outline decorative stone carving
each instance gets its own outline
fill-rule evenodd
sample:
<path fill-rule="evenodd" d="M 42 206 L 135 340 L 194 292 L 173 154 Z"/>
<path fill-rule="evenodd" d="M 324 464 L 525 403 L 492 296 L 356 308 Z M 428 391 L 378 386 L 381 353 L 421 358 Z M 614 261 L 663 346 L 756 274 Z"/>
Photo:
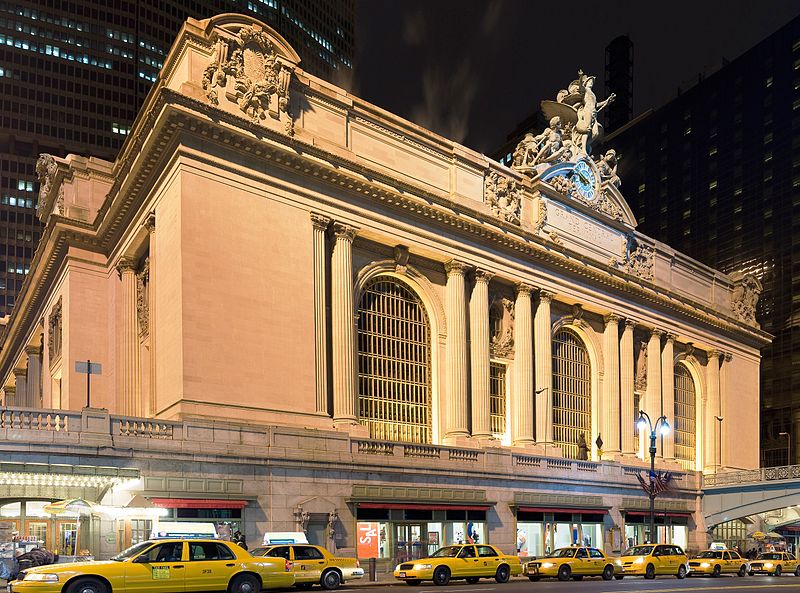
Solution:
<path fill-rule="evenodd" d="M 544 164 L 553 164 L 569 160 L 576 154 L 572 140 L 564 137 L 564 131 L 561 117 L 557 115 L 550 119 L 548 128 L 535 137 L 530 133 L 526 134 L 515 149 L 512 167 L 517 170 L 529 172 L 537 165 Z"/>
<path fill-rule="evenodd" d="M 609 183 L 615 187 L 619 188 L 621 185 L 621 181 L 618 175 L 618 162 L 619 158 L 614 149 L 609 149 L 603 156 L 596 161 L 597 166 L 600 173 L 601 181 Z"/>
<path fill-rule="evenodd" d="M 149 257 L 144 260 L 142 268 L 136 275 L 136 310 L 140 336 L 148 335 L 149 329 Z"/>
<path fill-rule="evenodd" d="M 37 211 L 40 221 L 44 222 L 47 214 L 44 207 L 46 202 L 47 196 L 51 190 L 58 167 L 57 163 L 52 155 L 44 153 L 39 155 L 36 164 L 35 169 L 40 185 L 37 208 Z"/>
<path fill-rule="evenodd" d="M 394 249 L 395 271 L 400 274 L 407 274 L 408 264 L 410 255 L 408 247 L 403 245 L 397 245 Z"/>
<path fill-rule="evenodd" d="M 763 286 L 759 279 L 753 274 L 744 274 L 740 272 L 731 274 L 734 284 L 732 295 L 732 309 L 734 314 L 738 320 L 750 324 L 757 325 L 755 317 L 758 300 L 763 290 Z"/>
<path fill-rule="evenodd" d="M 64 204 L 64 185 L 60 185 L 58 191 L 54 211 L 55 214 L 62 216 L 66 215 Z"/>
<path fill-rule="evenodd" d="M 509 357 L 513 351 L 514 345 L 514 330 L 515 304 L 513 300 L 505 297 L 495 297 L 492 302 L 489 315 L 490 321 L 490 352 L 492 356 L 503 357 Z"/>
<path fill-rule="evenodd" d="M 642 392 L 646 391 L 647 385 L 647 368 L 648 348 L 648 344 L 645 340 L 640 343 L 638 354 L 636 360 L 636 370 L 634 386 L 636 391 L 640 391 Z"/>
<path fill-rule="evenodd" d="M 628 233 L 622 243 L 621 258 L 614 257 L 610 258 L 609 263 L 610 266 L 619 268 L 626 272 L 648 281 L 654 280 L 655 249 L 651 247 L 640 244 L 633 233 Z"/>
<path fill-rule="evenodd" d="M 51 365 L 61 357 L 62 347 L 62 297 L 59 297 L 52 309 L 48 319 L 48 358 Z"/>
<path fill-rule="evenodd" d="M 282 120 L 287 134 L 294 135 L 294 121 L 288 110 L 288 90 L 294 66 L 279 57 L 265 31 L 256 24 L 241 28 L 236 36 L 230 40 L 221 38 L 217 40 L 212 61 L 204 71 L 202 85 L 208 99 L 214 105 L 219 105 L 218 89 L 222 91 L 227 99 L 236 102 L 241 110 L 255 121 L 262 121 L 270 117 Z"/>
<path fill-rule="evenodd" d="M 533 233 L 539 234 L 542 232 L 543 228 L 547 222 L 547 213 L 548 213 L 546 201 L 540 196 L 538 199 L 537 212 L 537 217 L 535 222 L 533 226 Z"/>
<path fill-rule="evenodd" d="M 509 222 L 516 224 L 520 224 L 520 216 L 522 197 L 522 189 L 520 184 L 516 181 L 493 171 L 488 174 L 485 179 L 484 192 L 484 201 L 490 208 L 495 216 Z"/>

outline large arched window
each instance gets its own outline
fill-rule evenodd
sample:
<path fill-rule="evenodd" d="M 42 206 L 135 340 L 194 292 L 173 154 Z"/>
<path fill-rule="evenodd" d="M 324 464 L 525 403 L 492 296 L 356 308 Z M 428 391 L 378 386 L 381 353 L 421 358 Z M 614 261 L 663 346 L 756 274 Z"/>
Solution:
<path fill-rule="evenodd" d="M 591 442 L 591 369 L 588 353 L 581 339 L 573 332 L 568 329 L 562 329 L 553 336 L 553 372 L 552 376 L 553 400 L 553 435 L 554 443 L 562 448 L 565 457 L 579 458 L 578 440 L 583 438 L 589 447 Z"/>
<path fill-rule="evenodd" d="M 674 437 L 676 458 L 685 469 L 695 470 L 696 448 L 696 392 L 693 378 L 686 367 L 681 364 L 676 364 L 674 372 L 674 384 L 675 388 L 674 407 Z"/>
<path fill-rule="evenodd" d="M 359 302 L 358 329 L 358 406 L 360 422 L 369 428 L 371 437 L 375 439 L 421 443 L 431 443 L 431 358 L 430 325 L 424 305 L 415 292 L 396 278 L 382 276 L 370 281 L 364 288 Z"/>

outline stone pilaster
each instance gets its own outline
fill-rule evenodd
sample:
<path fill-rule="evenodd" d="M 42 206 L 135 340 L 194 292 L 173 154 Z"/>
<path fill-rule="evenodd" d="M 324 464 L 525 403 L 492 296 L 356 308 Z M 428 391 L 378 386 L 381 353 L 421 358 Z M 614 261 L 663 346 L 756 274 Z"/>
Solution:
<path fill-rule="evenodd" d="M 539 301 L 536 311 L 534 321 L 535 401 L 536 442 L 552 443 L 553 439 L 552 382 L 552 339 L 551 304 L 554 294 L 545 290 L 539 290 Z"/>
<path fill-rule="evenodd" d="M 140 383 L 140 363 L 137 312 L 135 263 L 133 259 L 123 257 L 116 266 L 122 283 L 120 297 L 120 327 L 118 333 L 119 346 L 118 351 L 118 383 L 117 406 L 118 413 L 130 416 L 143 416 L 144 412 L 142 403 Z"/>
<path fill-rule="evenodd" d="M 18 407 L 29 407 L 27 399 L 27 370 L 22 368 L 15 368 L 13 371 L 15 378 L 15 405 Z"/>
<path fill-rule="evenodd" d="M 720 351 L 710 350 L 707 355 L 706 379 L 708 396 L 706 400 L 706 408 L 704 412 L 704 471 L 714 471 L 718 463 L 718 437 L 717 432 L 719 428 L 716 416 L 721 415 L 720 400 L 720 361 L 723 355 Z"/>
<path fill-rule="evenodd" d="M 355 339 L 352 258 L 352 244 L 357 231 L 354 227 L 339 223 L 334 223 L 333 228 L 335 239 L 332 262 L 331 280 L 333 379 L 333 418 L 335 426 L 348 426 L 357 424 L 356 396 Z"/>
<path fill-rule="evenodd" d="M 311 212 L 313 253 L 314 287 L 315 356 L 316 396 L 316 411 L 325 414 L 330 414 L 328 407 L 327 361 L 327 332 L 326 309 L 326 262 L 327 258 L 325 237 L 325 233 L 332 219 Z"/>
<path fill-rule="evenodd" d="M 447 384 L 446 420 L 444 443 L 454 443 L 458 440 L 469 436 L 468 422 L 467 357 L 465 278 L 467 267 L 464 263 L 451 259 L 445 266 L 447 274 L 446 296 L 447 334 L 446 370 Z"/>
<path fill-rule="evenodd" d="M 662 398 L 663 412 L 671 426 L 672 430 L 666 436 L 661 436 L 662 448 L 662 457 L 668 460 L 675 460 L 675 431 L 676 427 L 675 410 L 674 362 L 674 344 L 676 336 L 667 332 L 662 352 L 661 362 L 662 374 Z"/>
<path fill-rule="evenodd" d="M 157 365 L 156 336 L 157 332 L 156 321 L 156 296 L 157 264 L 156 225 L 155 214 L 151 213 L 143 224 L 148 232 L 149 252 L 149 267 L 147 288 L 148 292 L 148 328 L 149 350 L 149 389 L 145 409 L 145 417 L 155 417 L 159 411 L 157 401 L 157 376 L 156 369 Z"/>
<path fill-rule="evenodd" d="M 13 386 L 8 386 L 3 389 L 3 405 L 7 407 L 19 407 L 16 399 L 16 388 Z"/>
<path fill-rule="evenodd" d="M 638 411 L 634 409 L 634 386 L 635 376 L 634 345 L 633 339 L 635 320 L 626 319 L 620 343 L 620 392 L 621 406 L 620 410 L 621 424 L 621 450 L 624 455 L 635 455 L 637 445 L 635 441 L 635 424 Z"/>
<path fill-rule="evenodd" d="M 612 456 L 620 452 L 620 362 L 619 339 L 619 325 L 620 317 L 614 314 L 610 314 L 604 317 L 605 324 L 604 335 L 604 378 L 603 401 L 600 407 L 601 424 L 600 429 L 602 438 L 604 442 L 604 451 Z"/>
<path fill-rule="evenodd" d="M 732 353 L 724 353 L 722 359 L 720 371 L 720 389 L 719 393 L 720 405 L 719 404 L 720 414 L 723 418 L 723 422 L 715 421 L 718 425 L 718 429 L 722 432 L 721 438 L 722 444 L 720 463 L 722 467 L 726 467 L 730 466 L 730 459 L 729 454 L 732 444 L 730 440 L 732 436 L 735 438 L 735 432 L 726 429 L 726 423 L 724 417 L 730 413 L 727 411 L 731 402 L 735 400 L 732 395 L 730 389 L 730 370 L 732 358 Z M 796 457 L 797 447 L 795 443 L 792 443 L 791 452 L 792 457 Z M 796 442 L 800 434 L 794 434 L 798 431 L 794 431 L 790 437 Z M 795 463 L 793 459 L 788 459 L 789 465 L 794 465 Z"/>
<path fill-rule="evenodd" d="M 650 335 L 647 348 L 647 388 L 645 394 L 644 401 L 640 401 L 640 409 L 648 414 L 654 424 L 660 415 L 662 407 L 661 398 L 661 338 L 664 334 L 663 330 L 653 329 Z M 647 451 L 649 434 L 648 430 L 640 432 L 640 438 L 643 444 L 644 458 L 649 460 L 649 455 Z"/>
<path fill-rule="evenodd" d="M 512 412 L 511 417 L 513 445 L 521 447 L 533 445 L 534 416 L 533 412 L 534 398 L 534 377 L 532 344 L 533 338 L 531 312 L 531 286 L 524 284 L 518 284 L 515 306 L 514 337 L 515 353 L 514 357 L 515 379 L 513 389 Z"/>
<path fill-rule="evenodd" d="M 489 272 L 478 269 L 474 273 L 475 278 L 470 300 L 471 387 L 472 405 L 472 436 L 479 439 L 487 439 L 491 437 L 490 416 L 490 387 L 489 314 L 488 285 L 493 275 Z"/>
<path fill-rule="evenodd" d="M 41 350 L 40 346 L 30 345 L 25 348 L 25 352 L 28 358 L 27 375 L 26 384 L 27 388 L 26 399 L 26 406 L 36 408 L 42 408 L 41 375 Z"/>

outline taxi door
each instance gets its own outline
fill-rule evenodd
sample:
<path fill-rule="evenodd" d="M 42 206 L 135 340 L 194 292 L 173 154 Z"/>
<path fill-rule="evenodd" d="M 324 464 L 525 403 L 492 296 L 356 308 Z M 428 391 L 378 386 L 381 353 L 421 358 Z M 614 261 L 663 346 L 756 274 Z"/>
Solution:
<path fill-rule="evenodd" d="M 591 562 L 591 568 L 592 574 L 596 575 L 600 575 L 602 574 L 606 564 L 606 560 L 604 555 L 600 550 L 592 548 L 588 548 L 589 553 Z"/>
<path fill-rule="evenodd" d="M 181 593 L 185 591 L 185 570 L 186 564 L 184 550 L 184 543 L 180 541 L 170 541 L 155 545 L 133 559 L 125 563 L 125 590 L 129 593 Z"/>
<path fill-rule="evenodd" d="M 195 541 L 187 542 L 189 553 L 189 560 L 186 564 L 185 591 L 222 591 L 227 590 L 230 579 L 239 570 L 234 553 L 223 542 Z"/>
<path fill-rule="evenodd" d="M 789 572 L 794 573 L 798 566 L 798 562 L 795 556 L 788 553 L 783 554 L 787 561 L 786 562 L 783 569 L 784 572 Z"/>
<path fill-rule="evenodd" d="M 292 548 L 294 556 L 294 561 L 293 570 L 297 579 L 301 579 L 306 582 L 319 582 L 323 569 L 327 566 L 327 561 L 321 551 L 314 546 L 306 545 L 294 545 Z"/>
<path fill-rule="evenodd" d="M 480 570 L 480 574 L 483 575 L 493 576 L 495 574 L 500 563 L 500 558 L 495 550 L 491 546 L 483 545 L 477 545 L 476 548 L 478 555 Z"/>
<path fill-rule="evenodd" d="M 654 550 L 652 555 L 657 575 L 658 574 L 671 574 L 674 561 L 670 547 L 665 545 L 657 545 Z"/>
<path fill-rule="evenodd" d="M 480 576 L 483 572 L 483 565 L 476 553 L 475 545 L 464 545 L 456 558 L 454 576 Z"/>
<path fill-rule="evenodd" d="M 588 575 L 591 571 L 592 561 L 589 557 L 588 549 L 584 548 L 577 548 L 575 555 L 575 559 L 572 565 L 572 573 L 578 575 Z"/>

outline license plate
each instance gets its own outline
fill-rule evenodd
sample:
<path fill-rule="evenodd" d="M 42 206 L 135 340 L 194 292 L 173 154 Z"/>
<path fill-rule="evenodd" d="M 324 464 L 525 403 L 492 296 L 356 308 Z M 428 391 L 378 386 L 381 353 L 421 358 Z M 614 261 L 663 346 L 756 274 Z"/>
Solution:
<path fill-rule="evenodd" d="M 406 576 L 406 572 L 400 572 L 399 575 L 401 578 L 405 578 Z"/>

